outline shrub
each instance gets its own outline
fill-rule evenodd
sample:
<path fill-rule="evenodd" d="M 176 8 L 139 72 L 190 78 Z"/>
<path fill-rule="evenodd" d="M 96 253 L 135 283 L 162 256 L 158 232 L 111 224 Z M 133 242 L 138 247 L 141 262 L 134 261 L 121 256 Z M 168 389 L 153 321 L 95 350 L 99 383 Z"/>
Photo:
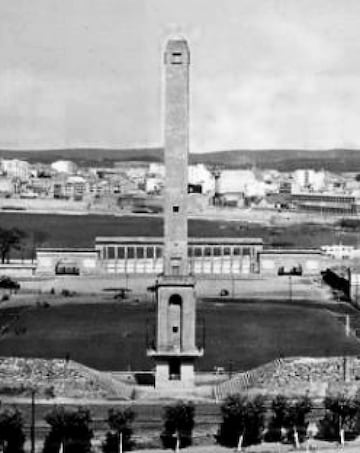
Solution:
<path fill-rule="evenodd" d="M 55 407 L 51 412 L 46 415 L 45 420 L 51 427 L 50 431 L 46 437 L 44 445 L 43 453 L 58 453 L 62 442 L 66 453 L 91 453 L 91 440 L 93 436 L 93 432 L 90 428 L 91 418 L 89 410 L 80 407 L 78 410 L 67 410 L 62 407 Z"/>
<path fill-rule="evenodd" d="M 227 397 L 221 407 L 221 411 L 223 419 L 216 437 L 218 442 L 222 445 L 229 447 L 236 447 L 239 442 L 240 436 L 243 436 L 242 446 L 246 446 L 259 443 L 261 442 L 264 428 L 265 418 L 265 411 L 264 398 L 259 395 L 252 399 L 249 399 L 239 394 Z"/>
<path fill-rule="evenodd" d="M 359 427 L 360 401 L 358 398 L 351 398 L 344 395 L 339 395 L 335 396 L 326 397 L 324 401 L 325 411 L 325 416 L 320 422 L 319 428 L 320 428 L 319 436 L 330 441 L 341 441 L 341 430 L 344 430 L 344 437 L 349 440 L 353 438 L 360 432 Z"/>
<path fill-rule="evenodd" d="M 175 449 L 176 444 L 178 439 L 180 448 L 186 447 L 192 444 L 192 433 L 194 426 L 194 422 L 195 408 L 192 402 L 186 402 L 180 401 L 174 405 L 165 407 L 163 418 L 164 418 L 164 428 L 161 434 L 161 440 L 164 448 L 171 448 Z"/>
<path fill-rule="evenodd" d="M 53 385 L 45 387 L 44 392 L 44 397 L 47 398 L 52 399 L 50 398 L 55 398 L 55 389 Z"/>
<path fill-rule="evenodd" d="M 2 453 L 24 453 L 24 444 L 25 440 L 24 427 L 23 420 L 21 412 L 16 409 L 8 409 L 0 412 L 0 444 L 2 447 Z"/>
<path fill-rule="evenodd" d="M 120 437 L 120 432 L 122 435 L 122 441 L 123 451 L 131 450 L 133 446 L 133 442 L 131 438 L 132 434 L 132 429 L 131 425 L 135 417 L 135 414 L 131 408 L 127 408 L 124 410 L 114 409 L 110 409 L 108 413 L 108 422 L 110 429 L 110 431 L 106 433 L 106 437 L 105 441 L 102 446 L 102 451 L 105 453 L 118 453 L 119 449 Z"/>

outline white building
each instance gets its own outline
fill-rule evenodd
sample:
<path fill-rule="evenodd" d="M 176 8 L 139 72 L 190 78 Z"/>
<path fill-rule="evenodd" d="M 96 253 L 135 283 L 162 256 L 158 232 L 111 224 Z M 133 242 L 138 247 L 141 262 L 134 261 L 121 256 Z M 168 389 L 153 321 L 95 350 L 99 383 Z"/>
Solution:
<path fill-rule="evenodd" d="M 215 187 L 214 179 L 210 172 L 204 164 L 197 164 L 195 165 L 190 165 L 188 168 L 188 181 L 190 184 L 201 185 L 203 193 L 208 193 L 206 192 L 214 191 L 214 185 Z"/>
<path fill-rule="evenodd" d="M 15 159 L 1 159 L 0 164 L 2 173 L 6 174 L 9 177 L 15 178 L 21 181 L 26 181 L 30 178 L 31 174 L 31 165 L 26 161 Z"/>
<path fill-rule="evenodd" d="M 324 189 L 326 185 L 325 171 L 316 171 L 312 169 L 298 169 L 293 173 L 294 183 L 297 190 L 308 189 L 315 191 L 320 191 Z"/>
<path fill-rule="evenodd" d="M 353 257 L 354 253 L 354 246 L 348 246 L 340 244 L 333 244 L 335 245 L 331 245 L 321 246 L 320 248 L 322 253 L 335 259 L 349 259 Z"/>
<path fill-rule="evenodd" d="M 154 163 L 150 163 L 148 171 L 149 174 L 164 178 L 165 176 L 165 167 L 163 163 L 156 163 L 152 162 Z"/>
<path fill-rule="evenodd" d="M 51 166 L 52 169 L 59 173 L 73 174 L 77 174 L 76 173 L 78 169 L 77 165 L 73 162 L 69 160 L 59 160 L 52 163 Z"/>
<path fill-rule="evenodd" d="M 163 189 L 164 184 L 164 180 L 162 177 L 156 176 L 150 176 L 146 178 L 145 186 L 145 190 L 147 193 L 151 193 L 158 192 Z"/>
<path fill-rule="evenodd" d="M 251 170 L 224 170 L 221 174 L 219 182 L 219 193 L 223 194 L 230 193 L 244 193 L 245 196 L 264 196 L 266 192 L 266 183 L 257 179 L 254 172 Z"/>

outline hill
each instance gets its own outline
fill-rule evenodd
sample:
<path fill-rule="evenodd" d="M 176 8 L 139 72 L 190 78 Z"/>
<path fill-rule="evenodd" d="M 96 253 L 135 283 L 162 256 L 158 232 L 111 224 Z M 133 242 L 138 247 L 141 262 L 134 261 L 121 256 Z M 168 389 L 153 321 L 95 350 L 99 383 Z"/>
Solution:
<path fill-rule="evenodd" d="M 360 150 L 348 149 L 312 150 L 290 149 L 279 150 L 274 149 L 266 150 L 239 150 L 217 151 L 193 154 L 190 155 L 190 164 L 202 163 L 206 165 L 221 165 L 227 168 L 249 168 L 255 166 L 259 168 L 270 168 L 282 171 L 292 171 L 299 168 L 323 169 L 335 172 L 360 171 Z M 163 162 L 163 148 L 116 149 L 100 148 L 68 148 L 66 149 L 31 150 L 12 150 L 0 149 L 0 158 L 18 158 L 33 162 L 50 163 L 59 159 L 68 159 L 85 166 L 111 166 L 116 162 Z"/>

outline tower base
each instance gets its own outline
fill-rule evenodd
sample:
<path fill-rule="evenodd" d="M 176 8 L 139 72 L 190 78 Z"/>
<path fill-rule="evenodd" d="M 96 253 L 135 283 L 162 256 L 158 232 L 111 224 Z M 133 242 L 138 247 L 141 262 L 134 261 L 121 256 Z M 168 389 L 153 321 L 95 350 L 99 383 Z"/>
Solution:
<path fill-rule="evenodd" d="M 147 355 L 153 357 L 155 364 L 155 388 L 160 390 L 179 389 L 185 390 L 194 388 L 195 382 L 194 361 L 203 355 L 203 349 L 199 349 L 196 345 L 196 302 L 193 277 L 187 276 L 162 276 L 157 283 L 157 336 L 156 347 L 147 350 Z"/>
<path fill-rule="evenodd" d="M 157 359 L 155 366 L 155 388 L 160 390 L 175 389 L 192 389 L 195 385 L 195 376 L 193 360 L 184 360 L 176 358 Z"/>

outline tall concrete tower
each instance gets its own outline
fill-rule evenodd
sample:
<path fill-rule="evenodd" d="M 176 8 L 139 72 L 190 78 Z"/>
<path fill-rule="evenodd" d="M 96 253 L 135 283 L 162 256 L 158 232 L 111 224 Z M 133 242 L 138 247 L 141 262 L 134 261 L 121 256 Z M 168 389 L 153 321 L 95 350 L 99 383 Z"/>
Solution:
<path fill-rule="evenodd" d="M 167 43 L 164 56 L 166 88 L 165 93 L 165 173 L 164 238 L 164 273 L 157 283 L 157 324 L 156 347 L 147 353 L 155 359 L 156 368 L 155 385 L 159 389 L 190 388 L 194 385 L 194 360 L 203 354 L 196 346 L 196 303 L 194 278 L 189 274 L 188 254 L 187 197 L 189 130 L 189 74 L 190 54 L 187 42 L 183 39 L 170 39 Z"/>

